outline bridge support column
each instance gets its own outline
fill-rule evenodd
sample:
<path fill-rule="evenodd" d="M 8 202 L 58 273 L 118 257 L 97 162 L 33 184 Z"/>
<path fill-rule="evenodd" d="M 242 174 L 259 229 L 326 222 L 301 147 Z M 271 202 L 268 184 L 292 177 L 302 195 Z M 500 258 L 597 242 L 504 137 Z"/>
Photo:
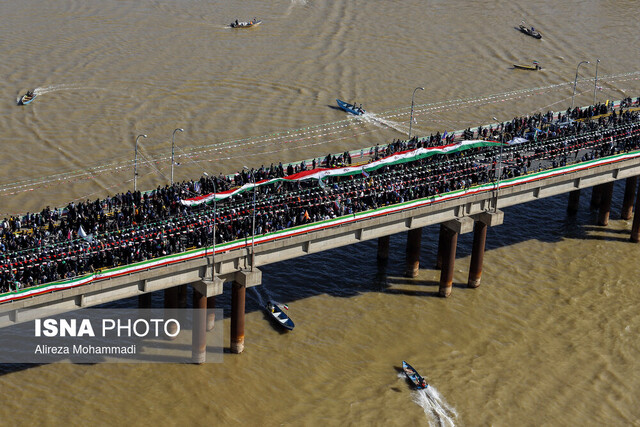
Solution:
<path fill-rule="evenodd" d="M 450 297 L 453 280 L 454 266 L 457 246 L 458 232 L 447 228 L 444 234 L 444 240 L 443 257 L 439 289 L 439 296 L 444 297 Z"/>
<path fill-rule="evenodd" d="M 438 243 L 438 248 L 437 252 L 436 259 L 435 269 L 440 270 L 442 269 L 444 252 L 445 247 L 446 243 L 446 228 L 444 224 L 440 224 L 439 238 Z"/>
<path fill-rule="evenodd" d="M 579 188 L 578 190 L 571 191 L 569 194 L 569 198 L 567 211 L 569 215 L 574 215 L 577 213 L 579 206 L 580 192 Z"/>
<path fill-rule="evenodd" d="M 212 310 L 215 309 L 215 296 L 211 296 L 207 298 L 207 319 L 206 330 L 209 331 L 213 329 L 215 325 L 215 312 Z"/>
<path fill-rule="evenodd" d="M 205 362 L 206 358 L 206 320 L 207 316 L 206 312 L 207 308 L 207 297 L 195 288 L 193 291 L 193 313 L 192 336 L 192 363 L 197 364 L 201 364 Z"/>
<path fill-rule="evenodd" d="M 598 209 L 600 205 L 601 199 L 602 189 L 602 185 L 597 185 L 592 187 L 591 199 L 590 204 L 590 208 L 593 210 Z"/>
<path fill-rule="evenodd" d="M 232 293 L 231 332 L 230 349 L 232 353 L 240 354 L 244 349 L 244 330 L 245 308 L 245 298 L 246 288 L 257 285 L 261 283 L 262 271 L 255 269 L 253 271 L 247 270 L 243 270 L 236 273 L 232 286 Z"/>
<path fill-rule="evenodd" d="M 632 230 L 630 240 L 635 243 L 640 242 L 640 185 L 636 197 L 636 203 L 632 226 Z"/>
<path fill-rule="evenodd" d="M 633 207 L 634 197 L 635 196 L 638 178 L 637 176 L 633 177 L 626 178 L 624 197 L 621 213 L 621 219 L 628 220 L 632 218 Z"/>
<path fill-rule="evenodd" d="M 177 287 L 177 307 L 180 308 L 186 308 L 187 306 L 187 285 L 181 285 Z"/>
<path fill-rule="evenodd" d="M 145 293 L 138 296 L 138 308 L 143 309 L 147 309 L 151 308 L 152 302 L 152 294 L 150 293 Z"/>
<path fill-rule="evenodd" d="M 487 225 L 481 221 L 476 221 L 474 225 L 474 236 L 468 281 L 467 286 L 470 288 L 476 288 L 480 286 L 485 248 L 487 229 Z"/>
<path fill-rule="evenodd" d="M 407 236 L 406 257 L 406 264 L 405 277 L 414 277 L 418 276 L 422 232 L 422 228 L 410 229 Z"/>
<path fill-rule="evenodd" d="M 608 225 L 609 220 L 612 197 L 614 183 L 613 181 L 602 185 L 602 189 L 600 205 L 599 210 L 598 225 L 603 226 Z"/>
<path fill-rule="evenodd" d="M 215 308 L 215 296 L 223 294 L 223 286 L 224 282 L 220 278 L 216 277 L 214 281 L 206 278 L 192 284 L 194 292 L 198 292 L 206 298 L 206 331 L 209 331 L 213 329 L 215 322 L 215 313 L 213 309 Z M 195 296 L 194 299 L 194 309 L 195 305 Z"/>
<path fill-rule="evenodd" d="M 378 238 L 378 242 L 377 257 L 378 263 L 387 263 L 389 256 L 389 252 L 390 236 L 383 236 Z"/>
<path fill-rule="evenodd" d="M 178 307 L 178 288 L 174 286 L 175 287 L 168 288 L 164 290 L 164 308 L 169 310 L 174 309 Z M 175 334 L 177 330 L 177 326 L 173 322 L 168 325 L 168 331 L 171 335 Z M 176 339 L 174 337 L 168 339 Z"/>
<path fill-rule="evenodd" d="M 172 309 L 177 307 L 178 306 L 177 299 L 178 294 L 177 287 L 173 286 L 175 287 L 166 288 L 164 291 L 164 308 Z"/>
<path fill-rule="evenodd" d="M 444 235 L 443 240 L 444 244 L 443 251 L 442 267 L 439 288 L 439 296 L 444 297 L 449 297 L 451 293 L 457 244 L 458 234 L 470 232 L 474 226 L 474 221 L 469 217 L 464 217 L 453 220 L 444 223 Z"/>
<path fill-rule="evenodd" d="M 246 287 L 235 282 L 232 285 L 232 297 L 231 330 L 231 334 L 230 349 L 232 353 L 240 354 L 244 349 L 244 330 L 245 308 L 245 299 Z"/>
<path fill-rule="evenodd" d="M 504 215 L 503 211 L 498 211 L 494 212 L 485 212 L 479 215 L 478 216 L 474 224 L 474 235 L 469 273 L 467 287 L 472 288 L 476 288 L 480 286 L 485 248 L 486 236 L 488 226 L 495 226 L 503 223 Z"/>

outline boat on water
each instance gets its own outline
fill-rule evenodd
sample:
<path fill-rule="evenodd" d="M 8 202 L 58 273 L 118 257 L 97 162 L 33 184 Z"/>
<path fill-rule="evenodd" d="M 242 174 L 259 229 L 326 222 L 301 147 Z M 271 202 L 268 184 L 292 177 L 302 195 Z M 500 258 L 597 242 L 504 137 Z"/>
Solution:
<path fill-rule="evenodd" d="M 513 64 L 514 68 L 519 69 L 529 70 L 536 71 L 542 69 L 537 61 L 533 61 L 533 65 Z"/>
<path fill-rule="evenodd" d="M 37 96 L 34 91 L 27 91 L 26 94 L 21 97 L 18 101 L 18 105 L 26 105 L 32 102 Z"/>
<path fill-rule="evenodd" d="M 254 27 L 260 25 L 262 21 L 255 18 L 253 20 L 249 21 L 240 21 L 236 20 L 230 24 L 231 29 L 232 28 L 249 28 Z"/>
<path fill-rule="evenodd" d="M 288 310 L 288 308 L 285 304 L 281 304 L 273 300 L 269 300 L 266 306 L 267 311 L 272 318 L 282 327 L 288 330 L 293 330 L 294 326 L 295 326 L 293 322 L 286 313 L 285 310 Z"/>
<path fill-rule="evenodd" d="M 365 113 L 365 111 L 361 106 L 361 104 L 358 108 L 355 103 L 351 104 L 350 104 L 339 99 L 336 99 L 338 106 L 345 111 L 355 115 L 361 115 Z"/>
<path fill-rule="evenodd" d="M 408 378 L 414 385 L 418 390 L 425 389 L 429 386 L 421 375 L 410 365 L 406 361 L 402 361 L 402 367 L 404 372 Z"/>
<path fill-rule="evenodd" d="M 526 26 L 525 21 L 521 21 L 518 28 L 521 32 L 537 39 L 541 39 L 542 35 L 532 27 L 530 27 L 530 28 Z"/>

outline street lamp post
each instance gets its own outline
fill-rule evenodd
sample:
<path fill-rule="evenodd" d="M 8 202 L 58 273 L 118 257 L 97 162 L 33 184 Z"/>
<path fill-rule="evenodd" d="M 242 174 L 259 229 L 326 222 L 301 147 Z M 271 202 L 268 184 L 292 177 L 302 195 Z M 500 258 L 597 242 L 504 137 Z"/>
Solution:
<path fill-rule="evenodd" d="M 497 171 L 496 188 L 496 192 L 494 208 L 494 212 L 497 212 L 498 197 L 499 191 L 499 184 L 501 176 L 501 167 L 503 147 L 504 141 L 503 143 L 504 137 L 504 125 L 501 132 L 500 137 L 500 145 L 498 165 Z M 498 122 L 498 119 L 496 117 L 492 117 L 494 121 Z"/>
<path fill-rule="evenodd" d="M 411 110 L 410 119 L 409 136 L 408 134 L 409 141 L 411 138 L 412 124 L 413 120 L 414 104 L 414 100 L 415 92 L 418 90 L 424 90 L 424 88 L 422 87 L 416 87 L 413 92 L 412 97 Z"/>
<path fill-rule="evenodd" d="M 255 223 L 256 211 L 255 213 L 256 205 L 256 195 L 255 174 L 251 173 L 252 182 L 253 186 L 253 197 L 252 220 L 252 236 L 251 249 L 252 247 L 251 254 L 251 271 L 255 270 L 254 269 L 255 259 Z M 248 166 L 242 166 L 245 170 L 249 171 Z"/>
<path fill-rule="evenodd" d="M 216 231 L 217 213 L 216 202 L 217 190 L 214 177 L 212 178 L 213 190 L 213 214 L 214 212 L 213 221 L 213 228 L 212 232 L 213 234 L 212 241 L 213 239 L 212 256 L 212 266 L 211 281 L 214 282 L 215 278 L 215 251 L 216 235 Z M 206 176 L 209 176 L 208 173 L 204 172 L 202 173 Z"/>
<path fill-rule="evenodd" d="M 589 64 L 589 61 L 581 61 L 577 66 L 576 70 L 576 74 L 574 82 L 573 94 L 572 97 L 571 110 L 573 110 L 574 106 L 574 100 L 577 82 L 578 74 L 578 72 L 580 65 L 585 64 Z"/>
<path fill-rule="evenodd" d="M 137 163 L 138 143 L 138 139 L 141 137 L 147 138 L 147 134 L 142 134 L 137 136 L 135 141 L 134 162 L 134 192 L 137 191 L 137 175 L 138 177 L 137 168 Z"/>
<path fill-rule="evenodd" d="M 597 59 L 596 66 L 595 74 L 594 87 L 594 97 L 593 104 L 595 107 L 596 103 L 596 95 L 597 87 L 598 69 L 598 64 L 600 63 L 600 59 Z"/>
<path fill-rule="evenodd" d="M 175 128 L 173 132 L 172 138 L 171 159 L 171 185 L 173 185 L 174 181 L 174 159 L 175 133 L 178 131 L 182 132 L 185 130 L 181 128 Z"/>

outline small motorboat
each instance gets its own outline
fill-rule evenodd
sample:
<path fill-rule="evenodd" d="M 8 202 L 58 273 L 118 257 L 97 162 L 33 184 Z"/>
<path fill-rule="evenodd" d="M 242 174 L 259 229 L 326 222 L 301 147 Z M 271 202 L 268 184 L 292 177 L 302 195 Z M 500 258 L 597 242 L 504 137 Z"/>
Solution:
<path fill-rule="evenodd" d="M 18 105 L 26 105 L 32 102 L 36 97 L 37 96 L 34 91 L 27 91 L 26 94 L 21 97 L 18 101 Z"/>
<path fill-rule="evenodd" d="M 428 385 L 422 376 L 420 376 L 414 368 L 405 361 L 402 361 L 402 367 L 404 372 L 408 378 L 414 385 L 418 390 L 425 389 L 429 386 Z"/>
<path fill-rule="evenodd" d="M 361 106 L 357 107 L 355 103 L 354 104 L 350 104 L 343 101 L 339 99 L 336 99 L 338 106 L 345 111 L 355 115 L 361 115 L 365 113 L 365 111 Z"/>
<path fill-rule="evenodd" d="M 513 64 L 514 68 L 519 69 L 529 70 L 536 71 L 542 69 L 537 61 L 533 61 L 533 65 Z"/>
<path fill-rule="evenodd" d="M 267 311 L 277 322 L 280 326 L 288 330 L 293 330 L 294 326 L 295 326 L 292 320 L 288 316 L 284 311 L 289 309 L 285 304 L 281 304 L 273 300 L 269 300 L 266 306 Z"/>
<path fill-rule="evenodd" d="M 542 35 L 532 27 L 530 27 L 530 28 L 526 26 L 524 21 L 522 21 L 519 25 L 518 29 L 525 34 L 526 34 L 537 39 L 541 39 Z"/>
<path fill-rule="evenodd" d="M 249 28 L 254 27 L 260 25 L 262 21 L 255 18 L 253 20 L 246 22 L 248 21 L 240 21 L 236 20 L 230 24 L 231 29 L 232 28 Z"/>

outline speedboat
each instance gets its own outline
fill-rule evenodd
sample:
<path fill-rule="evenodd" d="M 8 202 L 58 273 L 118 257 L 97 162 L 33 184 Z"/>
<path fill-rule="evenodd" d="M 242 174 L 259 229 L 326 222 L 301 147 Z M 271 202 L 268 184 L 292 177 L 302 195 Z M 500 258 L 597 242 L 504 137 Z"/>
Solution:
<path fill-rule="evenodd" d="M 404 372 L 407 377 L 414 385 L 418 390 L 425 389 L 429 386 L 421 375 L 410 365 L 406 361 L 402 361 L 402 367 Z"/>
<path fill-rule="evenodd" d="M 246 22 L 248 21 L 240 21 L 236 20 L 236 21 L 231 23 L 230 26 L 232 28 L 249 28 L 254 27 L 260 25 L 262 21 L 255 18 L 253 20 Z"/>
<path fill-rule="evenodd" d="M 292 320 L 288 316 L 284 311 L 289 309 L 285 304 L 281 304 L 273 300 L 269 300 L 266 306 L 266 309 L 270 316 L 282 327 L 288 330 L 293 330 L 294 326 L 295 326 Z"/>
<path fill-rule="evenodd" d="M 536 71 L 542 69 L 542 67 L 540 67 L 537 61 L 533 61 L 533 65 L 513 64 L 514 68 L 528 70 Z"/>
<path fill-rule="evenodd" d="M 18 105 L 25 105 L 31 103 L 36 97 L 37 96 L 34 91 L 27 91 L 27 93 L 21 97 L 18 101 Z"/>
<path fill-rule="evenodd" d="M 526 34 L 537 39 L 541 39 L 542 35 L 532 27 L 528 28 L 525 24 L 523 20 L 519 25 L 518 29 L 525 34 Z"/>
<path fill-rule="evenodd" d="M 354 104 L 350 104 L 343 101 L 339 99 L 336 99 L 338 106 L 345 111 L 355 115 L 361 115 L 365 113 L 365 110 L 360 107 L 357 107 L 355 103 Z"/>

